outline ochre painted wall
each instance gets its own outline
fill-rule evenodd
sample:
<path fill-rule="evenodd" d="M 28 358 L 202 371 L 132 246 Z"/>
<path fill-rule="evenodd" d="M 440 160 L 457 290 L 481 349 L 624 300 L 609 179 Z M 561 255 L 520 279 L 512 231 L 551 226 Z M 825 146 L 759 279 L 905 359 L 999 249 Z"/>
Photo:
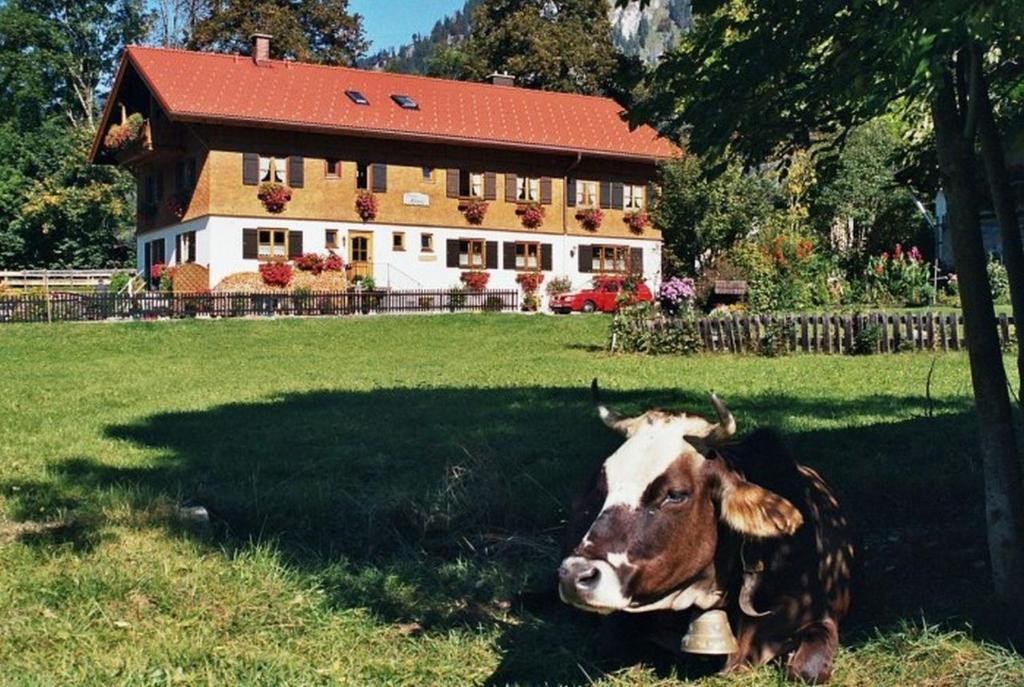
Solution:
<path fill-rule="evenodd" d="M 357 161 L 387 164 L 387 192 L 376 194 L 379 207 L 377 222 L 412 226 L 465 227 L 474 230 L 523 231 L 516 203 L 505 202 L 505 173 L 551 178 L 552 202 L 545 207 L 544 225 L 532 231 L 538 234 L 568 234 L 601 238 L 661 239 L 660 231 L 650 227 L 638 235 L 630 231 L 623 220 L 624 211 L 603 209 L 604 221 L 597 231 L 584 230 L 575 216 L 579 209 L 565 206 L 565 178 L 618 181 L 645 185 L 655 177 L 656 169 L 653 163 L 607 160 L 477 148 L 264 130 L 195 125 L 189 128 L 186 154 L 197 158 L 197 184 L 184 220 L 206 215 L 333 221 L 360 221 L 355 209 Z M 283 213 L 270 215 L 257 197 L 257 186 L 242 184 L 243 151 L 285 159 L 292 154 L 304 157 L 304 187 L 294 188 L 291 202 Z M 490 202 L 483 225 L 471 225 L 459 209 L 459 200 L 447 197 L 447 170 L 453 168 L 496 173 L 496 199 Z M 140 232 L 178 221 L 163 210 L 151 221 L 139 224 Z M 341 178 L 327 178 L 325 158 L 342 159 Z M 427 207 L 404 204 L 403 193 L 422 193 L 430 199 Z M 173 161 L 165 164 L 165 196 L 173 190 Z M 423 179 L 423 166 L 434 168 L 429 182 Z M 145 168 L 138 170 L 140 177 L 148 173 Z"/>

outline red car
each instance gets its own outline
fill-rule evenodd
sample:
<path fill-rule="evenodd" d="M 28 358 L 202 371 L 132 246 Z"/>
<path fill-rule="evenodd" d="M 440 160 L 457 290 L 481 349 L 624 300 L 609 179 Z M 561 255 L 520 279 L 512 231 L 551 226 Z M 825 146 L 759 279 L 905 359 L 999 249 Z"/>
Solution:
<path fill-rule="evenodd" d="M 560 313 L 567 313 L 575 311 L 588 313 L 597 311 L 609 313 L 613 313 L 619 308 L 616 299 L 622 289 L 625 277 L 611 277 L 601 279 L 591 288 L 576 293 L 564 294 L 551 297 L 549 305 L 552 311 Z M 635 289 L 634 298 L 635 302 L 649 302 L 653 301 L 652 293 L 644 283 L 640 282 Z"/>

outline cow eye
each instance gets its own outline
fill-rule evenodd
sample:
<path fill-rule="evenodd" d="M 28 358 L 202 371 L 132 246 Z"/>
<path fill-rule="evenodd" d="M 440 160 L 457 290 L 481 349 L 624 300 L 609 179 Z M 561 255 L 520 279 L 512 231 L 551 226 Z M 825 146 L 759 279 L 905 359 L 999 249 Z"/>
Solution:
<path fill-rule="evenodd" d="M 687 491 L 683 490 L 670 490 L 666 495 L 664 502 L 666 504 L 676 504 L 681 503 L 688 499 L 691 494 Z"/>

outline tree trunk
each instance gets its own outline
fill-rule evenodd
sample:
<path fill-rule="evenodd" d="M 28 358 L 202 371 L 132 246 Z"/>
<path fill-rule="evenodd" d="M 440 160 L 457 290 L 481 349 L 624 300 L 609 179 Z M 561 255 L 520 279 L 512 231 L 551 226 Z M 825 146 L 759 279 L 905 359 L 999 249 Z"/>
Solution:
<path fill-rule="evenodd" d="M 1024 384 L 1024 252 L 1013 192 L 1010 186 L 1000 132 L 996 123 L 986 81 L 980 68 L 978 74 L 979 83 L 977 87 L 977 120 L 981 151 L 990 193 L 1000 230 L 1003 259 L 1007 271 L 1017 342 L 1017 358 L 1018 380 Z M 974 49 L 974 59 L 980 60 L 980 50 Z"/>
<path fill-rule="evenodd" d="M 998 598 L 1017 607 L 1024 598 L 1024 505 L 1021 472 L 1006 377 L 997 333 L 993 301 L 987 278 L 986 259 L 979 224 L 977 191 L 974 180 L 973 134 L 967 132 L 957 107 L 957 97 L 951 73 L 947 70 L 937 82 L 931 105 L 940 172 L 948 195 L 952 243 L 960 287 L 979 433 L 978 447 L 982 462 L 985 486 L 987 531 L 994 589 Z"/>

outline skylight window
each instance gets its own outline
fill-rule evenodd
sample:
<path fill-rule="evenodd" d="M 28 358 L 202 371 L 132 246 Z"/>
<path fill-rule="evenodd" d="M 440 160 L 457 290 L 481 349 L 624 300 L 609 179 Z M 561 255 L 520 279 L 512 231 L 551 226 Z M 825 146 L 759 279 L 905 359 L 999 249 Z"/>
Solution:
<path fill-rule="evenodd" d="M 365 106 L 369 105 L 369 101 L 360 91 L 352 90 L 346 90 L 345 93 L 351 101 L 356 104 Z"/>
<path fill-rule="evenodd" d="M 418 104 L 409 96 L 397 94 L 393 94 L 391 97 L 397 105 L 405 109 L 418 110 L 419 108 Z"/>

